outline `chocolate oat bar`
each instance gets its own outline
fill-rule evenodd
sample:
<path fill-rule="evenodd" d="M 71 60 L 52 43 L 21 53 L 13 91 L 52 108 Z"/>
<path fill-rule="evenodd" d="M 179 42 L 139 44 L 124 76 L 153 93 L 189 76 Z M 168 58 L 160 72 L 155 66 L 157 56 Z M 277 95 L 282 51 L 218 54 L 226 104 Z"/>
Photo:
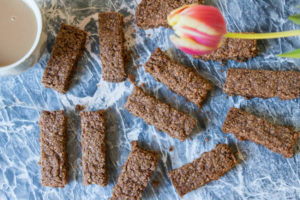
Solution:
<path fill-rule="evenodd" d="M 131 199 L 138 200 L 142 198 L 142 194 L 148 183 L 158 163 L 159 155 L 157 152 L 153 151 L 145 150 L 139 147 L 137 141 L 134 141 L 130 144 L 132 145 L 132 149 L 128 157 L 126 162 L 122 168 L 122 171 L 119 177 L 116 185 L 113 190 L 111 200 L 127 199 Z"/>
<path fill-rule="evenodd" d="M 41 149 L 41 155 L 39 164 L 41 165 L 41 181 L 43 186 L 56 187 L 64 187 L 67 183 L 68 174 L 67 171 L 67 159 L 66 144 L 67 140 L 66 125 L 67 119 L 64 115 L 64 111 L 42 111 L 39 122 L 40 130 L 40 138 L 39 138 Z"/>
<path fill-rule="evenodd" d="M 44 72 L 42 80 L 43 85 L 48 88 L 51 88 L 59 92 L 64 93 L 68 91 L 74 71 L 77 66 L 78 61 L 82 55 L 84 48 L 87 36 L 86 32 L 78 29 L 78 28 L 65 24 L 61 24 L 61 26 L 55 41 L 50 58 Z"/>
<path fill-rule="evenodd" d="M 279 153 L 288 158 L 293 157 L 294 153 L 294 147 L 299 134 L 299 133 L 293 131 L 291 127 L 278 126 L 262 118 L 257 117 L 253 115 L 236 108 L 231 108 L 227 116 L 222 128 L 223 132 L 228 133 L 232 133 L 240 140 L 249 140 L 256 143 L 264 146 L 275 153 Z"/>
<path fill-rule="evenodd" d="M 158 47 L 151 56 L 145 65 L 145 70 L 155 77 L 155 79 L 163 83 L 170 89 L 179 95 L 183 96 L 188 100 L 192 102 L 200 108 L 205 100 L 209 92 L 212 88 L 212 84 L 210 82 L 199 75 L 191 68 L 186 67 L 172 60 L 163 52 Z"/>
<path fill-rule="evenodd" d="M 97 184 L 102 186 L 106 186 L 108 182 L 107 176 L 106 163 L 106 155 L 105 132 L 106 132 L 105 125 L 106 118 L 105 117 L 105 110 L 101 110 L 97 111 L 88 111 L 80 113 L 81 119 L 82 141 L 81 139 L 82 157 L 82 162 L 83 184 L 86 185 L 93 184 Z"/>
<path fill-rule="evenodd" d="M 234 60 L 239 62 L 243 62 L 249 59 L 256 57 L 258 53 L 257 42 L 257 40 L 237 39 L 224 38 L 222 45 L 215 51 L 213 53 L 200 56 L 194 56 L 195 58 L 199 58 L 205 61 L 211 60 L 214 61 L 226 62 L 228 60 Z"/>
<path fill-rule="evenodd" d="M 142 0 L 138 6 L 136 12 L 136 22 L 138 27 L 143 29 L 156 28 L 160 26 L 167 27 L 168 27 L 167 18 L 170 12 L 184 5 L 193 4 L 204 4 L 204 0 Z"/>
<path fill-rule="evenodd" d="M 228 145 L 224 144 L 218 144 L 215 149 L 211 150 L 210 152 L 206 152 L 202 154 L 199 158 L 195 160 L 191 163 L 185 165 L 177 169 L 170 171 L 168 174 L 172 182 L 178 193 L 181 197 L 187 193 L 197 189 L 202 186 L 213 180 L 217 180 L 218 179 L 234 167 L 237 163 L 236 158 L 231 149 Z"/>
<path fill-rule="evenodd" d="M 293 71 L 275 71 L 261 70 L 239 69 L 228 69 L 226 81 L 223 87 L 223 92 L 231 96 L 239 95 L 248 98 L 258 97 L 263 98 L 267 98 L 278 97 L 283 100 L 287 100 L 291 99 L 298 98 L 299 94 L 300 84 L 300 73 Z"/>
<path fill-rule="evenodd" d="M 159 130 L 160 130 L 179 140 L 184 141 L 188 137 L 189 137 L 197 122 L 194 118 L 188 115 L 173 108 L 169 105 L 160 101 L 153 96 L 146 94 L 140 87 L 135 87 L 133 92 L 126 102 L 125 107 L 130 113 L 137 117 L 142 118 L 145 122 L 154 126 Z"/>
<path fill-rule="evenodd" d="M 124 44 L 123 21 L 123 16 L 116 12 L 108 12 L 104 13 L 99 13 L 99 32 L 100 52 L 100 56 L 102 64 L 102 77 L 105 81 L 112 82 L 120 82 L 125 81 L 127 77 L 125 69 L 124 58 Z"/>

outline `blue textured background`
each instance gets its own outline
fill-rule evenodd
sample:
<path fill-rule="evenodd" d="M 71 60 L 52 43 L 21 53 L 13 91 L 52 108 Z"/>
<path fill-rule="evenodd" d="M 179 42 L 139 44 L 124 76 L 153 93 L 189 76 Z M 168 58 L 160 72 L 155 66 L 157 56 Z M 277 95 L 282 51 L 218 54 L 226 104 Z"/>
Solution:
<path fill-rule="evenodd" d="M 297 37 L 259 42 L 260 55 L 256 58 L 244 63 L 229 61 L 225 67 L 216 62 L 204 62 L 193 59 L 174 49 L 168 38 L 172 31 L 162 28 L 144 31 L 135 27 L 134 15 L 139 0 L 38 0 L 47 23 L 48 35 L 47 49 L 38 64 L 19 76 L 0 77 L 0 199 L 88 199 L 109 199 L 114 185 L 130 150 L 130 141 L 138 139 L 143 146 L 160 151 L 161 155 L 159 165 L 152 178 L 160 183 L 158 186 L 148 185 L 143 195 L 143 199 L 164 200 L 180 199 L 167 176 L 167 172 L 199 157 L 203 152 L 211 150 L 218 143 L 228 143 L 239 152 L 239 165 L 220 179 L 186 195 L 183 199 L 191 200 L 234 199 L 300 199 L 300 142 L 297 143 L 295 158 L 287 159 L 251 142 L 240 142 L 231 135 L 222 133 L 221 127 L 229 108 L 235 106 L 264 117 L 278 124 L 290 125 L 300 132 L 300 118 L 299 99 L 280 101 L 276 98 L 266 100 L 258 99 L 246 100 L 240 97 L 229 97 L 223 94 L 221 88 L 225 80 L 225 75 L 227 67 L 237 67 L 257 69 L 292 70 L 299 70 L 300 60 L 278 58 L 274 55 L 300 47 L 300 41 Z M 117 84 L 106 83 L 101 78 L 101 62 L 99 58 L 99 45 L 97 33 L 97 12 L 120 11 L 125 17 L 126 46 L 131 50 L 129 72 L 136 75 L 139 84 L 146 83 L 147 88 L 157 96 L 175 107 L 190 113 L 198 119 L 197 133 L 184 142 L 173 139 L 149 126 L 141 120 L 131 115 L 122 107 L 133 87 L 129 81 Z M 44 110 L 65 109 L 69 118 L 68 125 L 69 140 L 67 145 L 70 169 L 70 182 L 64 189 L 57 189 L 42 187 L 40 181 L 40 168 L 38 164 L 40 152 L 38 123 L 40 112 Z M 296 7 L 300 3 L 296 0 L 214 0 L 206 3 L 218 6 L 226 17 L 229 31 L 245 31 L 268 32 L 300 28 L 287 20 L 287 16 L 300 12 Z M 104 188 L 94 185 L 82 187 L 81 166 L 79 115 L 74 108 L 76 104 L 85 104 L 88 110 L 108 108 L 108 129 L 107 136 L 109 185 Z M 216 85 L 202 111 L 171 92 L 163 85 L 157 82 L 141 67 L 136 70 L 136 66 L 143 65 L 156 47 L 168 50 L 168 54 L 176 60 L 196 69 L 199 73 L 211 80 Z M 80 62 L 70 91 L 64 96 L 50 89 L 45 89 L 41 83 L 41 78 L 58 30 L 61 22 L 75 25 L 90 33 L 83 58 Z M 173 152 L 168 149 L 174 147 Z"/>

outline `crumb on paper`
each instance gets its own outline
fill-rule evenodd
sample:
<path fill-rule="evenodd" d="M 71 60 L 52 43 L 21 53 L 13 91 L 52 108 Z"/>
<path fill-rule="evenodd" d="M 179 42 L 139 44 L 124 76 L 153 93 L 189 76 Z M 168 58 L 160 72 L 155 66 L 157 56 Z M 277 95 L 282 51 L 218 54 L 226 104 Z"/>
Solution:
<path fill-rule="evenodd" d="M 147 37 L 151 37 L 152 34 L 148 33 L 150 34 L 147 34 Z"/>
<path fill-rule="evenodd" d="M 170 145 L 169 150 L 171 153 L 174 149 L 174 147 L 172 146 L 171 147 Z"/>
<path fill-rule="evenodd" d="M 213 113 L 208 111 L 206 113 L 208 119 L 212 117 Z"/>
<path fill-rule="evenodd" d="M 137 83 L 135 80 L 135 76 L 128 74 L 129 81 L 134 85 L 138 84 Z"/>
<path fill-rule="evenodd" d="M 76 112 L 77 111 L 81 111 L 85 110 L 86 106 L 84 105 L 77 104 L 75 107 Z"/>
<path fill-rule="evenodd" d="M 160 180 L 156 179 L 152 181 L 152 185 L 156 188 L 159 186 L 160 182 Z"/>
<path fill-rule="evenodd" d="M 132 53 L 133 53 L 132 50 L 128 49 L 125 50 L 124 62 L 126 66 L 130 61 Z"/>
<path fill-rule="evenodd" d="M 81 72 L 83 70 L 83 66 L 79 66 L 74 70 L 77 72 Z"/>
<path fill-rule="evenodd" d="M 209 142 L 211 140 L 209 139 L 211 138 L 207 137 L 205 138 L 206 142 Z"/>

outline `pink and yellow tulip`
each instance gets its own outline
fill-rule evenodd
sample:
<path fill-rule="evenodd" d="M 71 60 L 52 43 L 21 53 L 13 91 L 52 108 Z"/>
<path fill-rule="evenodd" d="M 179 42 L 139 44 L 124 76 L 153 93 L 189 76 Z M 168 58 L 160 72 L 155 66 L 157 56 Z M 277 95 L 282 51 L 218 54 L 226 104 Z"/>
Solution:
<path fill-rule="evenodd" d="M 187 5 L 173 11 L 168 17 L 168 24 L 174 29 L 176 36 L 171 36 L 171 40 L 175 45 L 176 47 L 189 54 L 194 55 L 201 55 L 205 54 L 210 53 L 219 47 L 221 41 L 223 37 L 227 32 L 226 27 L 226 23 L 222 15 L 218 9 L 214 7 L 210 6 L 194 5 Z"/>
<path fill-rule="evenodd" d="M 188 54 L 195 55 L 201 55 L 208 54 L 216 50 L 221 44 L 223 38 L 225 37 L 229 38 L 250 39 L 267 39 L 293 36 L 300 35 L 300 30 L 290 31 L 271 33 L 228 33 L 226 27 L 226 22 L 223 16 L 217 7 L 201 5 L 193 4 L 191 5 L 186 5 L 175 10 L 170 13 L 168 17 L 168 23 L 173 29 L 176 35 L 176 36 L 173 35 L 169 37 L 176 47 L 180 49 L 184 52 Z"/>

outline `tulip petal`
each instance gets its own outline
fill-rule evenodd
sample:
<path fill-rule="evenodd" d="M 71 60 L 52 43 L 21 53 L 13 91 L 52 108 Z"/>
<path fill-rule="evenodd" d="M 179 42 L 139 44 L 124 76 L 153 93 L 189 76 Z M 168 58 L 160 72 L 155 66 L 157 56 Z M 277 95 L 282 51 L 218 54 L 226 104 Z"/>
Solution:
<path fill-rule="evenodd" d="M 213 49 L 215 48 L 210 48 L 206 46 L 198 44 L 199 43 L 194 42 L 194 41 L 187 38 L 181 37 L 181 38 L 171 35 L 170 38 L 173 44 L 178 48 L 184 52 L 191 55 L 202 55 L 210 53 L 215 50 Z"/>
<path fill-rule="evenodd" d="M 219 35 L 219 32 L 218 32 L 214 29 L 207 25 L 201 21 L 197 19 L 192 18 L 187 16 L 180 16 L 178 20 L 177 25 L 183 26 L 188 25 L 188 26 L 197 30 L 201 32 L 205 32 L 211 35 Z"/>
<path fill-rule="evenodd" d="M 202 55 L 210 53 L 216 49 L 221 45 L 222 38 L 227 31 L 226 28 L 226 23 L 221 13 L 217 8 L 210 6 L 197 5 L 192 5 L 184 6 L 173 11 L 168 17 L 168 22 L 170 26 L 174 29 L 175 33 L 178 37 L 174 36 L 171 36 L 171 40 L 175 45 L 176 47 L 189 54 L 194 55 Z"/>
<path fill-rule="evenodd" d="M 175 34 L 179 36 L 180 37 L 185 37 L 195 41 L 196 42 L 202 45 L 204 45 L 213 48 L 217 48 L 223 36 L 217 35 L 210 35 L 204 32 L 201 32 L 196 29 L 185 26 L 176 25 L 174 28 Z"/>
<path fill-rule="evenodd" d="M 190 5 L 185 5 L 179 8 L 174 10 L 169 14 L 167 18 L 168 24 L 172 27 L 177 24 L 178 21 L 180 17 L 180 13 L 187 8 L 188 8 L 196 5 L 194 4 Z"/>
<path fill-rule="evenodd" d="M 226 34 L 227 30 L 226 27 L 226 23 L 224 18 L 221 13 L 216 7 L 210 6 L 196 5 L 198 6 L 189 7 L 183 10 L 180 14 L 181 18 L 183 18 L 183 23 L 189 24 L 190 27 L 206 32 L 206 28 L 209 27 L 208 31 L 212 33 L 219 34 Z"/>

